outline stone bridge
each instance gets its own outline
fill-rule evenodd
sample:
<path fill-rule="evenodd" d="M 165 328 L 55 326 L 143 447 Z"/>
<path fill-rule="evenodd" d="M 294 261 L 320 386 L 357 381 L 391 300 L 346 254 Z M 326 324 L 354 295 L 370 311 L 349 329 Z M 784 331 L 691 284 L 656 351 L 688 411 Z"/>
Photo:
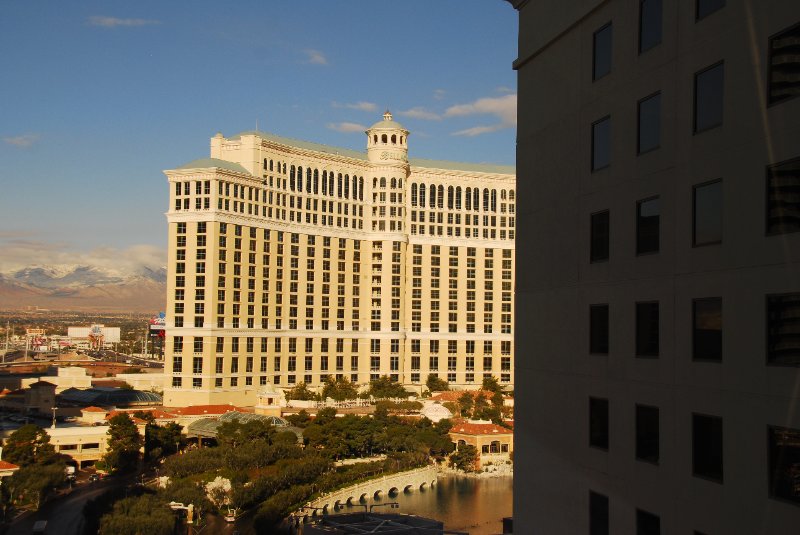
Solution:
<path fill-rule="evenodd" d="M 435 466 L 431 465 L 425 467 L 384 476 L 370 480 L 325 494 L 308 503 L 304 509 L 295 513 L 295 516 L 313 516 L 332 513 L 341 505 L 364 503 L 370 498 L 391 497 L 404 492 L 410 492 L 416 489 L 420 490 L 434 486 L 437 480 L 437 470 Z"/>

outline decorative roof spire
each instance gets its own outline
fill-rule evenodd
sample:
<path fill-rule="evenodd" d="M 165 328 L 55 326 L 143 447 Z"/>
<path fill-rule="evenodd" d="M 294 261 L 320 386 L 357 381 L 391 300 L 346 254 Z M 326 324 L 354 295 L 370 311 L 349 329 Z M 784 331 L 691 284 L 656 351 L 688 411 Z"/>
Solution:
<path fill-rule="evenodd" d="M 389 110 L 387 109 L 383 116 L 384 121 L 392 121 L 393 119 L 393 117 Z"/>

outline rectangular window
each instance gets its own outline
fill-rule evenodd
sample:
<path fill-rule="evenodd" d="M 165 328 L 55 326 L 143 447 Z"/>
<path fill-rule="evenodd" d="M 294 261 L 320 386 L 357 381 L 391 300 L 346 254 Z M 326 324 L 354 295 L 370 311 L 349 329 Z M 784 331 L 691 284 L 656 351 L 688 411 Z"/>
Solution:
<path fill-rule="evenodd" d="M 661 117 L 661 93 L 659 92 L 638 101 L 638 138 L 637 153 L 640 154 L 657 149 L 660 145 Z"/>
<path fill-rule="evenodd" d="M 788 293 L 790 294 L 771 295 L 767 296 L 767 362 L 772 365 L 795 366 L 800 365 L 800 320 L 800 293 Z"/>
<path fill-rule="evenodd" d="M 800 96 L 800 77 L 798 73 L 800 69 L 800 55 L 798 51 L 800 40 L 800 22 L 791 27 L 771 37 L 769 44 L 769 77 L 768 100 L 770 105 Z"/>
<path fill-rule="evenodd" d="M 590 446 L 605 450 L 609 450 L 609 404 L 607 399 L 589 397 L 589 442 Z"/>
<path fill-rule="evenodd" d="M 650 49 L 661 43 L 662 37 L 662 0 L 640 0 L 639 27 L 639 54 Z"/>
<path fill-rule="evenodd" d="M 693 186 L 693 232 L 692 241 L 694 246 L 717 244 L 722 242 L 722 216 L 723 204 L 721 179 Z"/>
<path fill-rule="evenodd" d="M 661 535 L 660 524 L 660 517 L 654 514 L 638 509 L 636 511 L 636 535 Z"/>
<path fill-rule="evenodd" d="M 610 212 L 606 210 L 604 211 L 591 214 L 590 227 L 590 262 L 596 262 L 607 261 L 609 257 L 610 223 Z"/>
<path fill-rule="evenodd" d="M 595 305 L 590 305 L 590 340 L 589 345 L 591 354 L 609 354 L 609 304 L 597 304 Z"/>
<path fill-rule="evenodd" d="M 610 22 L 594 33 L 593 38 L 593 81 L 601 78 L 611 72 L 612 58 L 612 25 Z"/>
<path fill-rule="evenodd" d="M 611 151 L 611 116 L 606 116 L 592 124 L 591 131 L 592 138 L 591 141 L 591 170 L 594 171 L 602 169 L 610 165 Z"/>
<path fill-rule="evenodd" d="M 780 427 L 768 426 L 769 483 L 769 496 L 775 498 L 786 500 L 800 505 L 800 451 L 800 430 Z"/>
<path fill-rule="evenodd" d="M 636 405 L 635 409 L 636 431 L 636 459 L 658 464 L 659 460 L 659 409 L 656 407 L 640 405 Z"/>
<path fill-rule="evenodd" d="M 698 21 L 713 13 L 717 11 L 725 6 L 726 0 L 696 0 L 696 20 Z"/>
<path fill-rule="evenodd" d="M 722 358 L 722 298 L 718 297 L 694 299 L 692 303 L 693 327 L 693 359 L 720 362 Z"/>
<path fill-rule="evenodd" d="M 660 197 L 653 198 L 644 200 L 637 202 L 636 251 L 637 255 L 653 253 L 658 252 L 660 247 Z"/>
<path fill-rule="evenodd" d="M 800 195 L 796 192 L 800 191 L 800 157 L 767 167 L 767 182 L 766 231 L 768 235 L 780 234 L 800 231 Z"/>
<path fill-rule="evenodd" d="M 724 63 L 720 62 L 694 74 L 694 132 L 698 133 L 722 125 L 723 121 L 723 98 L 724 76 Z"/>
<path fill-rule="evenodd" d="M 659 353 L 659 302 L 638 302 L 636 306 L 636 351 L 635 353 L 637 357 L 658 357 Z"/>
<path fill-rule="evenodd" d="M 609 501 L 607 496 L 589 490 L 589 535 L 609 535 Z"/>
<path fill-rule="evenodd" d="M 692 445 L 693 475 L 719 482 L 723 482 L 723 423 L 721 417 L 697 414 L 692 414 Z"/>

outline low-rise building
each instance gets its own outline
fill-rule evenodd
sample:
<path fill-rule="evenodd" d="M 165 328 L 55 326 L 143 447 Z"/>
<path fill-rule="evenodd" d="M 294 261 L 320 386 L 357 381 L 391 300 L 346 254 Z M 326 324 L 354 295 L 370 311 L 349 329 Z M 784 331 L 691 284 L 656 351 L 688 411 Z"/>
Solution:
<path fill-rule="evenodd" d="M 487 463 L 494 463 L 510 461 L 513 450 L 513 430 L 485 421 L 476 421 L 468 420 L 456 422 L 451 429 L 449 434 L 457 449 L 465 445 L 472 445 L 478 450 L 479 458 L 476 468 L 480 468 Z"/>

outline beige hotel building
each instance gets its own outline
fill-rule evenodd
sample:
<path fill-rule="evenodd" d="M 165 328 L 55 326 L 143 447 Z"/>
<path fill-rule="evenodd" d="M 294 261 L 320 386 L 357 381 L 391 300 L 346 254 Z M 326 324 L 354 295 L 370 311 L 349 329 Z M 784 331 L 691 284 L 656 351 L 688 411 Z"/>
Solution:
<path fill-rule="evenodd" d="M 367 130 L 367 153 L 279 137 L 261 132 L 245 132 L 226 139 L 221 133 L 211 139 L 210 157 L 165 172 L 169 180 L 169 246 L 164 403 L 168 406 L 221 403 L 254 405 L 256 393 L 267 384 L 286 389 L 301 382 L 319 388 L 327 378 L 345 378 L 362 386 L 383 375 L 419 391 L 432 373 L 457 388 L 479 388 L 485 376 L 494 376 L 504 385 L 512 386 L 513 366 L 512 312 L 514 305 L 515 167 L 408 159 L 408 132 L 388 114 Z"/>

